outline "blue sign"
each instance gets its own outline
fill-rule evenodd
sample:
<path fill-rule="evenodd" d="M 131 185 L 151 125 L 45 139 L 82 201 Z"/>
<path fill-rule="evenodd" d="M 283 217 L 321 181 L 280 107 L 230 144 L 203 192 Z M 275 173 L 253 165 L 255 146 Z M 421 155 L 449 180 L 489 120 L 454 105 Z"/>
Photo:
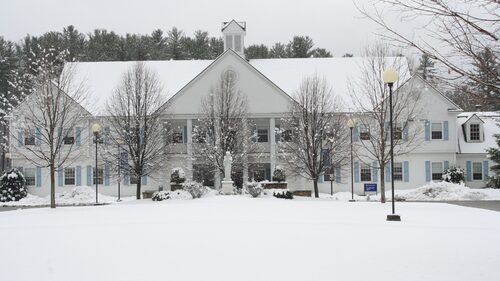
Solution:
<path fill-rule="evenodd" d="M 364 186 L 364 192 L 377 192 L 377 184 L 375 183 L 365 183 Z"/>

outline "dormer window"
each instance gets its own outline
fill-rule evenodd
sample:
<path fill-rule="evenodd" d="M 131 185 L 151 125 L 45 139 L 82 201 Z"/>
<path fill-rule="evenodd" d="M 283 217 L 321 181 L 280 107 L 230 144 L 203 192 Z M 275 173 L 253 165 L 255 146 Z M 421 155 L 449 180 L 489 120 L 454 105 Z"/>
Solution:
<path fill-rule="evenodd" d="M 480 135 L 480 124 L 470 124 L 470 140 L 473 141 L 479 141 L 481 140 Z"/>
<path fill-rule="evenodd" d="M 229 49 L 233 49 L 233 35 L 226 35 L 226 48 Z"/>

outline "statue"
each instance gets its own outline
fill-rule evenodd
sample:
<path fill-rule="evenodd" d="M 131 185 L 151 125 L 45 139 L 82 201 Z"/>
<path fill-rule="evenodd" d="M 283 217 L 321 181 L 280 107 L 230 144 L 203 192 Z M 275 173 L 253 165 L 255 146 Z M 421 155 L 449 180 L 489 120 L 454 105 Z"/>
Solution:
<path fill-rule="evenodd" d="M 224 162 L 223 160 L 224 166 L 224 180 L 226 181 L 230 181 L 231 179 L 231 173 L 232 157 L 229 151 L 227 151 L 224 157 Z"/>

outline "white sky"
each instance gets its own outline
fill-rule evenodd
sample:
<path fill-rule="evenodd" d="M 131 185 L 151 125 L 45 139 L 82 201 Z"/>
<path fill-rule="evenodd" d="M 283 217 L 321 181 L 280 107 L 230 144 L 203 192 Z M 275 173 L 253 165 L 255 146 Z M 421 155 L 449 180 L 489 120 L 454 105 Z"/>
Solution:
<path fill-rule="evenodd" d="M 304 1 L 282 0 L 252 0 L 248 1 L 214 0 L 209 1 L 183 0 L 174 1 L 164 0 L 65 0 L 0 0 L 0 35 L 9 40 L 17 41 L 27 34 L 40 35 L 49 31 L 62 31 L 63 27 L 73 24 L 80 32 L 87 33 L 96 28 L 105 28 L 121 34 L 130 33 L 149 33 L 158 28 L 166 31 L 175 25 L 190 36 L 196 29 L 207 30 L 211 36 L 220 36 L 220 22 L 232 20 L 247 21 L 247 30 L 246 45 L 261 43 L 268 45 L 278 42 L 287 42 L 295 35 L 307 35 L 313 38 L 316 46 L 328 49 L 336 57 L 348 52 L 358 54 L 363 45 L 375 40 L 375 28 L 374 24 L 362 18 L 351 0 L 308 0 Z M 369 0 L 356 0 L 361 3 Z"/>

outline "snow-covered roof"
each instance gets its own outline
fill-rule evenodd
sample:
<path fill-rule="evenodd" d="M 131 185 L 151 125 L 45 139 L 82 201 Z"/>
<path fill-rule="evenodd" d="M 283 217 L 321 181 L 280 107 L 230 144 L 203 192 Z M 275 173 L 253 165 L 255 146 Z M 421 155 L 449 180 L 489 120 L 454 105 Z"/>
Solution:
<path fill-rule="evenodd" d="M 75 75 L 75 83 L 83 82 L 89 93 L 89 98 L 83 106 L 94 115 L 106 115 L 105 104 L 121 81 L 123 74 L 131 68 L 137 62 L 133 61 L 123 62 L 87 62 L 69 63 L 67 67 L 74 67 Z M 175 94 L 198 74 L 210 64 L 214 60 L 169 60 L 167 61 L 146 61 L 146 66 L 156 72 L 164 88 L 164 93 L 168 99 Z"/>
<path fill-rule="evenodd" d="M 253 59 L 249 61 L 251 65 L 286 93 L 292 96 L 299 87 L 304 77 L 316 74 L 325 78 L 333 88 L 333 93 L 342 98 L 346 110 L 353 109 L 352 100 L 349 89 L 350 82 L 355 81 L 361 74 L 365 58 L 355 57 L 353 58 L 298 58 L 276 59 Z M 116 87 L 120 84 L 123 74 L 134 65 L 134 61 L 127 62 L 89 62 L 69 63 L 68 67 L 74 67 L 76 74 L 76 81 L 84 82 L 90 94 L 89 104 L 83 106 L 94 115 L 106 115 L 104 106 Z M 167 98 L 170 98 L 213 62 L 213 60 L 170 60 L 168 61 L 145 61 L 146 66 L 156 72 L 164 86 Z M 386 65 L 398 64 L 401 73 L 405 73 L 398 81 L 399 85 L 409 79 L 408 65 L 406 59 L 399 57 L 388 57 Z"/>
<path fill-rule="evenodd" d="M 457 117 L 458 150 L 459 153 L 486 153 L 486 149 L 497 146 L 496 145 L 494 134 L 500 134 L 500 127 L 498 126 L 500 123 L 500 111 L 495 112 L 468 112 L 460 113 Z M 484 142 L 466 142 L 465 132 L 462 125 L 475 116 L 476 116 L 483 122 Z"/>

